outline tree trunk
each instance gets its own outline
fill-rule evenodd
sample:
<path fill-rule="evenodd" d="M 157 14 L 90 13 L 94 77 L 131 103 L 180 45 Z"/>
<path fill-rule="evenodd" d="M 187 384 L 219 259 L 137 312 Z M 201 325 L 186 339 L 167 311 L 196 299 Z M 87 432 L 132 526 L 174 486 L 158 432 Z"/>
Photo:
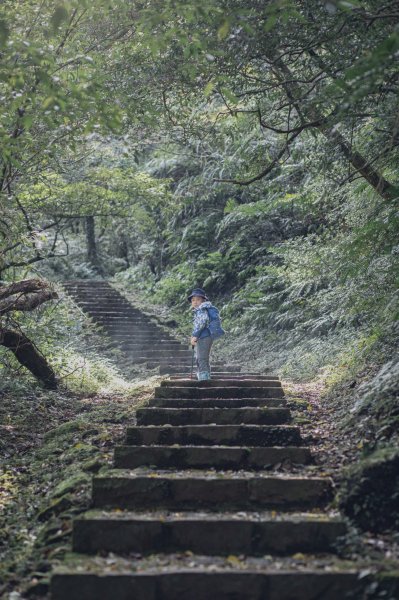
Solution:
<path fill-rule="evenodd" d="M 359 174 L 373 187 L 380 196 L 386 200 L 392 200 L 398 197 L 399 193 L 395 186 L 386 180 L 379 172 L 375 170 L 361 154 L 353 150 L 350 145 L 345 139 L 343 135 L 333 128 L 326 128 L 321 125 L 319 129 L 328 139 L 334 142 Z"/>
<path fill-rule="evenodd" d="M 344 137 L 337 129 L 335 124 L 331 126 L 316 109 L 305 105 L 301 105 L 301 98 L 304 96 L 303 91 L 298 84 L 294 83 L 295 78 L 291 71 L 281 58 L 277 57 L 269 57 L 275 68 L 274 72 L 278 77 L 286 93 L 288 100 L 295 108 L 298 114 L 302 119 L 318 123 L 315 127 L 329 140 L 336 144 L 341 151 L 354 168 L 375 190 L 380 196 L 386 200 L 392 200 L 398 197 L 398 189 L 388 181 L 377 171 L 369 164 L 369 161 L 356 151 L 352 150 L 351 146 Z"/>
<path fill-rule="evenodd" d="M 94 216 L 86 216 L 85 219 L 86 236 L 87 252 L 87 259 L 90 264 L 101 274 L 102 270 L 97 250 L 97 247 L 95 235 L 95 223 Z"/>
<path fill-rule="evenodd" d="M 0 327 L 0 344 L 10 349 L 14 354 L 19 363 L 25 367 L 38 379 L 42 382 L 47 389 L 57 389 L 57 384 L 55 373 L 44 357 L 36 348 L 31 340 L 22 333 L 13 330 Z"/>

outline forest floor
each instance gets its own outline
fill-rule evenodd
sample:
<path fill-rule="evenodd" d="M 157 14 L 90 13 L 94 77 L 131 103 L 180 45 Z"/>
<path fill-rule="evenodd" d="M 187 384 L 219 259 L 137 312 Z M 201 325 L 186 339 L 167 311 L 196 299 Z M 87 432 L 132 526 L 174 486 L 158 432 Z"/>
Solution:
<path fill-rule="evenodd" d="M 154 385 L 154 378 L 150 378 L 128 395 L 108 394 L 92 396 L 80 396 L 66 391 L 48 392 L 37 390 L 27 395 L 0 394 L 0 598 L 14 600 L 27 597 L 45 597 L 48 589 L 48 575 L 52 561 L 62 557 L 70 547 L 72 518 L 89 507 L 91 492 L 91 475 L 111 467 L 113 446 L 122 441 L 126 423 L 133 421 L 135 409 L 147 400 Z"/>
<path fill-rule="evenodd" d="M 9 600 L 20 600 L 24 598 L 48 599 L 48 583 L 51 566 L 60 561 L 70 550 L 72 519 L 90 506 L 91 474 L 104 472 L 111 466 L 113 447 L 123 439 L 125 426 L 133 422 L 135 409 L 147 401 L 159 378 L 151 377 L 129 395 L 108 394 L 91 396 L 80 396 L 66 391 L 50 392 L 36 391 L 24 396 L 0 395 L 0 449 L 2 465 L 0 472 L 0 509 L 2 516 L 0 533 L 0 597 Z M 323 401 L 323 390 L 320 385 L 283 382 L 295 420 L 301 427 L 305 444 L 310 444 L 317 463 L 306 467 L 307 472 L 330 475 L 338 484 L 342 468 L 354 461 L 362 450 L 362 442 L 355 427 L 350 434 L 339 425 L 344 408 L 338 401 L 334 404 Z M 352 527 L 343 552 L 344 560 L 356 560 L 364 575 L 381 570 L 381 564 L 387 570 L 396 570 L 399 558 L 399 538 L 393 534 L 379 535 L 360 534 Z M 277 471 L 293 470 L 287 465 L 277 465 Z"/>

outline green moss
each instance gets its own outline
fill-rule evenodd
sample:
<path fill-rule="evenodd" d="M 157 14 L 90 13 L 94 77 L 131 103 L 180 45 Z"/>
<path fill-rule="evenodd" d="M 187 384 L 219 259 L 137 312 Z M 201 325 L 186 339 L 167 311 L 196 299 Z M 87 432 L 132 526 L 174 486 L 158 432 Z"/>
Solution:
<path fill-rule="evenodd" d="M 63 461 L 68 462 L 74 462 L 77 460 L 83 460 L 94 454 L 98 452 L 98 449 L 94 446 L 80 442 L 79 442 L 70 448 L 65 451 L 62 456 Z"/>
<path fill-rule="evenodd" d="M 395 529 L 399 526 L 399 448 L 384 448 L 376 451 L 368 457 L 345 471 L 338 497 L 338 507 L 362 529 L 367 531 L 378 532 Z"/>
<path fill-rule="evenodd" d="M 45 521 L 53 515 L 57 515 L 70 508 L 73 504 L 72 498 L 70 494 L 65 494 L 60 497 L 58 497 L 50 502 L 49 506 L 48 506 L 38 514 L 38 521 Z"/>
<path fill-rule="evenodd" d="M 87 483 L 91 479 L 88 475 L 82 471 L 78 471 L 76 474 L 62 481 L 58 484 L 54 490 L 52 495 L 54 498 L 62 496 L 67 493 L 75 491 L 79 487 Z"/>
<path fill-rule="evenodd" d="M 82 420 L 75 420 L 64 423 L 55 429 L 53 429 L 45 434 L 44 438 L 45 444 L 53 441 L 71 437 L 75 434 L 91 428 L 93 427 L 90 424 Z"/>

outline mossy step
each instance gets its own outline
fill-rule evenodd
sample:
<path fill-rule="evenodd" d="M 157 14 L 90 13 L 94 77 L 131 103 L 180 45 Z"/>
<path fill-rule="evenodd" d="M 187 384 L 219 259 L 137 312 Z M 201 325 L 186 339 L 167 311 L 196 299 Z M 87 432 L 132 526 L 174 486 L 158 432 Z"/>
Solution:
<path fill-rule="evenodd" d="M 140 338 L 135 334 L 130 332 L 126 332 L 123 334 L 112 334 L 112 338 L 118 341 L 122 341 L 123 342 L 131 347 L 144 347 L 153 348 L 159 347 L 163 349 L 176 349 L 182 348 L 186 350 L 188 349 L 187 345 L 181 343 L 177 341 L 172 340 L 165 338 L 160 338 L 158 337 L 155 342 L 152 338 L 144 337 Z"/>
<path fill-rule="evenodd" d="M 273 381 L 275 380 L 280 381 L 279 377 L 276 376 L 262 375 L 252 372 L 243 372 L 238 374 L 234 374 L 227 372 L 219 372 L 213 378 L 212 376 L 212 381 L 223 382 L 223 383 L 227 380 L 232 381 L 239 380 L 258 380 Z M 170 381 L 180 381 L 182 384 L 186 381 L 191 381 L 187 373 L 181 373 L 179 374 L 174 374 L 170 376 Z"/>
<path fill-rule="evenodd" d="M 188 551 L 204 555 L 228 555 L 235 554 L 257 556 L 268 554 L 286 555 L 299 552 L 306 553 L 333 552 L 338 538 L 347 532 L 346 524 L 338 518 L 329 519 L 319 515 L 286 515 L 277 519 L 270 514 L 254 513 L 232 513 L 228 514 L 188 513 L 148 513 L 144 514 L 128 512 L 119 513 L 111 512 L 91 511 L 75 519 L 73 526 L 73 551 L 83 553 L 111 552 L 126 554 L 131 552 L 143 554 L 182 552 Z"/>
<path fill-rule="evenodd" d="M 127 346 L 132 347 L 141 347 L 145 346 L 151 349 L 163 348 L 164 349 L 183 349 L 187 352 L 190 352 L 191 357 L 191 352 L 187 344 L 182 344 L 181 342 L 160 337 L 155 340 L 151 338 L 138 338 L 134 332 L 126 332 L 126 335 L 118 334 L 118 336 L 112 335 L 113 339 L 122 343 Z"/>
<path fill-rule="evenodd" d="M 252 385 L 251 387 L 239 386 L 240 385 L 227 387 L 223 386 L 211 386 L 203 387 L 193 386 L 157 387 L 154 391 L 154 397 L 159 398 L 238 398 L 242 397 L 249 398 L 275 398 L 284 396 L 284 392 L 281 386 L 269 386 L 265 387 Z"/>
<path fill-rule="evenodd" d="M 113 342 L 123 343 L 133 348 L 149 348 L 153 349 L 154 347 L 164 349 L 174 350 L 175 349 L 183 349 L 187 350 L 187 346 L 178 342 L 165 338 L 153 337 L 155 338 L 144 337 L 140 337 L 134 334 L 124 337 L 121 335 L 116 336 L 112 332 L 104 331 L 104 334 L 110 337 Z"/>
<path fill-rule="evenodd" d="M 166 331 L 158 327 L 152 323 L 146 325 L 146 328 L 150 327 L 151 331 L 149 332 L 143 331 L 139 328 L 133 328 L 131 329 L 126 327 L 126 323 L 111 322 L 109 323 L 102 323 L 102 327 L 110 330 L 116 335 L 126 335 L 135 338 L 145 339 L 147 336 L 150 340 L 156 334 L 158 335 L 158 339 L 165 339 L 174 342 L 180 342 L 176 338 Z"/>
<path fill-rule="evenodd" d="M 187 379 L 183 381 L 164 380 L 160 384 L 161 387 L 168 388 L 176 388 L 187 387 L 199 389 L 208 388 L 226 388 L 230 387 L 239 388 L 250 388 L 257 387 L 255 388 L 268 387 L 281 387 L 281 382 L 277 379 L 268 379 L 264 380 L 254 379 L 247 378 L 249 379 L 237 380 L 231 380 L 227 379 L 222 381 L 215 379 L 207 381 L 198 381 Z"/>
<path fill-rule="evenodd" d="M 305 447 L 238 447 L 216 446 L 139 446 L 126 445 L 114 447 L 114 468 L 132 469 L 143 466 L 154 466 L 159 468 L 180 469 L 200 468 L 201 469 L 260 470 L 282 463 L 289 462 L 296 464 L 307 464 L 311 462 L 311 456 L 310 449 Z"/>
<path fill-rule="evenodd" d="M 112 346 L 118 348 L 127 354 L 132 357 L 136 357 L 145 359 L 148 361 L 155 361 L 160 359 L 164 360 L 166 358 L 170 356 L 174 356 L 178 359 L 183 359 L 187 358 L 187 352 L 184 350 L 148 350 L 144 349 L 138 350 L 132 349 L 123 345 L 124 344 L 119 344 L 116 346 Z"/>
<path fill-rule="evenodd" d="M 114 297 L 102 295 L 96 300 L 88 296 L 84 297 L 78 295 L 76 301 L 78 305 L 85 309 L 94 308 L 94 309 L 106 307 L 115 308 L 120 308 L 129 309 L 133 313 L 140 317 L 144 315 L 139 310 L 132 307 L 128 302 L 121 299 L 115 299 Z"/>
<path fill-rule="evenodd" d="M 137 317 L 127 309 L 112 310 L 105 308 L 103 309 L 105 310 L 87 309 L 84 311 L 93 318 L 97 318 L 98 317 L 105 321 L 117 318 L 123 319 L 127 319 L 132 325 L 139 327 L 157 326 L 149 319 Z"/>
<path fill-rule="evenodd" d="M 208 571 L 192 568 L 181 569 L 177 568 L 132 571 L 127 565 L 123 571 L 116 572 L 115 559 L 110 566 L 105 557 L 102 564 L 98 560 L 96 573 L 90 566 L 85 570 L 83 563 L 79 569 L 54 573 L 51 583 L 51 600 L 139 600 L 304 600 L 337 600 L 365 598 L 373 579 L 371 575 L 360 578 L 355 570 L 335 572 L 304 570 L 302 572 L 290 570 L 280 571 L 251 571 L 238 568 L 226 572 Z M 385 583 L 394 591 L 389 598 L 398 598 L 399 582 Z M 195 563 L 192 557 L 190 562 Z"/>
<path fill-rule="evenodd" d="M 100 314 L 96 312 L 97 318 L 103 322 L 108 322 L 115 324 L 119 322 L 122 324 L 128 322 L 136 323 L 136 321 L 131 315 L 110 313 L 106 310 Z M 153 321 L 149 319 L 144 320 L 140 319 L 138 324 L 145 326 L 149 326 L 156 329 L 157 325 Z"/>
<path fill-rule="evenodd" d="M 218 399 L 211 398 L 209 399 L 187 399 L 151 398 L 148 405 L 149 407 L 180 408 L 232 408 L 255 407 L 284 407 L 287 403 L 286 398 L 265 398 L 261 399 L 257 398 L 240 398 Z"/>
<path fill-rule="evenodd" d="M 128 350 L 132 353 L 137 352 L 141 352 L 150 356 L 153 354 L 157 355 L 159 354 L 168 356 L 173 357 L 182 357 L 186 358 L 186 360 L 190 358 L 190 351 L 182 345 L 178 345 L 170 347 L 164 347 L 160 344 L 151 344 L 147 345 L 143 344 L 133 344 L 125 343 L 122 341 L 118 341 L 117 344 L 122 347 Z"/>
<path fill-rule="evenodd" d="M 151 368 L 155 368 L 164 369 L 165 366 L 169 364 L 170 358 L 165 358 L 160 362 L 162 363 L 149 360 L 147 361 L 148 363 L 148 367 Z M 176 365 L 180 368 L 189 368 L 188 366 L 188 362 L 186 358 L 182 358 L 178 357 L 174 359 L 174 364 Z M 223 366 L 218 364 L 220 363 L 216 363 L 215 367 Z"/>
<path fill-rule="evenodd" d="M 262 476 L 262 474 L 242 473 L 237 474 L 225 473 L 210 474 L 206 472 L 197 471 L 190 473 L 186 471 L 171 473 L 150 471 L 144 475 L 133 471 L 115 470 L 105 475 L 93 477 L 93 504 L 95 508 L 139 509 L 162 508 L 173 510 L 185 510 L 206 509 L 219 511 L 224 510 L 255 510 L 259 509 L 306 510 L 324 506 L 331 499 L 332 491 L 331 480 L 327 478 L 313 477 Z"/>
<path fill-rule="evenodd" d="M 226 424 L 281 424 L 288 423 L 291 418 L 289 409 L 285 408 L 191 408 L 184 409 L 179 408 L 168 408 L 150 407 L 136 410 L 137 425 L 160 425 L 164 424 L 177 425 L 202 424 L 217 424 L 221 425 Z"/>
<path fill-rule="evenodd" d="M 299 446 L 302 442 L 299 428 L 291 425 L 239 425 L 197 425 L 175 426 L 144 426 L 128 427 L 126 436 L 127 444 L 140 445 L 191 445 L 260 446 L 264 447 L 271 446 Z"/>
<path fill-rule="evenodd" d="M 183 365 L 176 365 L 176 363 L 171 364 L 170 362 L 164 364 L 160 367 L 159 371 L 161 375 L 167 375 L 176 373 L 180 373 L 185 371 L 185 376 L 189 377 L 191 370 L 191 365 L 188 361 Z M 241 374 L 241 368 L 233 365 L 225 365 L 219 361 L 212 361 L 212 374 L 215 375 L 220 372 L 232 374 Z M 195 371 L 193 376 L 195 377 Z"/>

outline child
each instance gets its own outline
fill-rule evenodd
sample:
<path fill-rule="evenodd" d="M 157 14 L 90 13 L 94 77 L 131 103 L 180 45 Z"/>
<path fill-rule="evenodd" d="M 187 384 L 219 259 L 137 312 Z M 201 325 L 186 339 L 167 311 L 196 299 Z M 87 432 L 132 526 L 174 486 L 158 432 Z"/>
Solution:
<path fill-rule="evenodd" d="M 193 329 L 191 339 L 191 345 L 196 347 L 196 352 L 197 374 L 198 380 L 211 380 L 210 357 L 210 353 L 214 337 L 220 337 L 224 333 L 221 327 L 219 314 L 217 309 L 210 302 L 204 290 L 197 288 L 192 291 L 188 299 L 193 309 L 194 317 Z M 211 320 L 215 326 L 210 331 L 210 325 Z"/>

